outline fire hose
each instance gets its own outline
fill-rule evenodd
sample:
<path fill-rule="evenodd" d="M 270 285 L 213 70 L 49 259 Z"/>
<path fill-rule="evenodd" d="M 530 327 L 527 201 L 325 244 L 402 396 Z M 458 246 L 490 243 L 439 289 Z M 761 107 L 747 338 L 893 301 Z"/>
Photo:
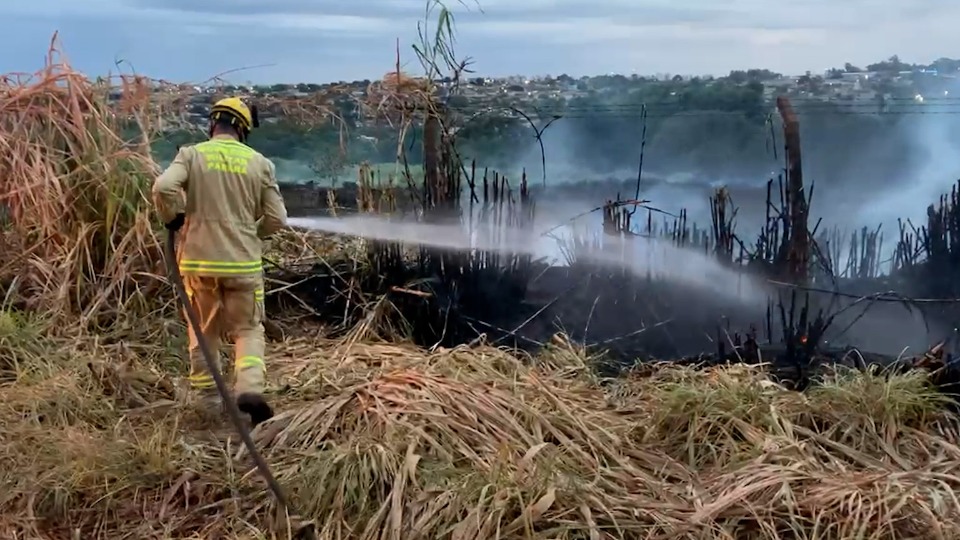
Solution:
<path fill-rule="evenodd" d="M 217 360 L 202 332 L 199 315 L 190 302 L 178 268 L 175 248 L 176 231 L 168 231 L 165 253 L 166 264 L 171 282 L 184 309 L 208 369 L 213 378 L 226 410 L 242 441 L 271 492 L 282 508 L 290 514 L 295 514 L 282 488 L 272 473 L 269 466 L 257 448 L 249 430 L 243 420 L 239 409 L 221 374 Z"/>

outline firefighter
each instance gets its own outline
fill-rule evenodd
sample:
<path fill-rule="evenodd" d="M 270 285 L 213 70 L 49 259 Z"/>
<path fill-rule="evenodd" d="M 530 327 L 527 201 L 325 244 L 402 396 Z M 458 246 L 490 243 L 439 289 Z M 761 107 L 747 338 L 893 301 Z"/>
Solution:
<path fill-rule="evenodd" d="M 180 231 L 177 254 L 179 269 L 191 304 L 199 316 L 203 335 L 213 351 L 219 351 L 223 334 L 234 340 L 235 374 L 234 393 L 239 410 L 249 415 L 254 427 L 272 417 L 273 411 L 263 396 L 265 371 L 264 302 L 264 285 L 262 265 L 262 241 L 286 226 L 287 212 L 275 178 L 275 164 L 245 144 L 252 129 L 259 126 L 256 108 L 250 108 L 238 97 L 230 97 L 214 103 L 209 118 L 209 141 L 179 149 L 176 158 L 154 183 L 153 196 L 159 214 L 168 230 Z M 191 387 L 204 402 L 220 405 L 212 375 L 208 372 L 193 329 L 188 323 Z"/>

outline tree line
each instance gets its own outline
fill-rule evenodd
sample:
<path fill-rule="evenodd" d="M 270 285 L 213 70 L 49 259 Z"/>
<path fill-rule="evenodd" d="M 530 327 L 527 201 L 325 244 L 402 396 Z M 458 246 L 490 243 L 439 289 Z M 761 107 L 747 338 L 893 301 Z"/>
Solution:
<path fill-rule="evenodd" d="M 816 96 L 828 91 L 830 76 L 804 75 L 793 81 L 766 69 L 735 71 L 722 78 L 673 77 L 657 79 L 619 75 L 574 79 L 564 74 L 552 79 L 552 83 L 576 90 L 573 97 L 545 92 L 534 98 L 508 90 L 479 106 L 463 93 L 452 91 L 446 101 L 450 125 L 456 126 L 455 139 L 461 156 L 497 168 L 506 168 L 537 150 L 536 130 L 553 121 L 549 130 L 564 130 L 572 159 L 589 166 L 615 168 L 636 159 L 638 143 L 644 132 L 650 141 L 676 140 L 676 145 L 661 143 L 674 155 L 679 152 L 694 162 L 736 161 L 732 158 L 769 146 L 770 129 L 769 120 L 775 95 L 792 91 Z M 345 122 L 306 127 L 281 119 L 263 125 L 253 136 L 249 144 L 278 163 L 278 170 L 298 181 L 332 179 L 356 164 L 394 162 L 400 150 L 412 164 L 422 162 L 420 129 L 415 125 L 400 142 L 397 130 L 375 120 L 361 118 L 356 103 L 343 98 L 334 105 Z M 912 96 L 923 83 L 932 87 L 944 83 L 922 77 L 892 86 L 877 87 L 877 101 L 847 103 L 827 97 L 812 105 L 807 97 L 799 108 L 816 109 L 815 125 L 856 134 L 897 123 L 898 119 L 878 114 L 890 111 L 895 100 Z M 203 140 L 202 131 L 171 133 L 156 142 L 154 149 L 160 162 L 170 160 L 178 145 Z M 847 74 L 863 71 L 897 73 L 917 68 L 894 57 L 862 68 L 848 64 L 841 69 Z M 941 59 L 931 64 L 943 72 L 960 69 L 960 60 Z M 470 79 L 464 84 L 485 85 L 485 79 Z M 302 91 L 310 91 L 312 87 L 304 84 Z M 894 101 L 884 101 L 884 96 L 892 96 Z"/>

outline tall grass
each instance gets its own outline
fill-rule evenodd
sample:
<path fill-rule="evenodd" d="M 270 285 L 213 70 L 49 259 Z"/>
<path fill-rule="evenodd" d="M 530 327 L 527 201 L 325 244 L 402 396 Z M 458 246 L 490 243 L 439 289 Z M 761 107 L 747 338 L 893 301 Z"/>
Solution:
<path fill-rule="evenodd" d="M 28 309 L 45 312 L 53 322 L 72 321 L 107 323 L 120 314 L 140 315 L 156 307 L 147 301 L 144 288 L 155 279 L 161 250 L 150 219 L 148 188 L 158 169 L 149 152 L 150 116 L 154 115 L 148 81 L 138 77 L 123 77 L 120 87 L 106 79 L 92 81 L 62 61 L 54 39 L 44 68 L 34 74 L 0 78 L 0 203 L 7 212 L 6 252 L 12 254 L 0 269 L 0 279 L 6 287 L 12 286 L 12 277 L 19 276 L 17 295 Z M 133 126 L 138 139 L 127 142 L 119 135 Z"/>

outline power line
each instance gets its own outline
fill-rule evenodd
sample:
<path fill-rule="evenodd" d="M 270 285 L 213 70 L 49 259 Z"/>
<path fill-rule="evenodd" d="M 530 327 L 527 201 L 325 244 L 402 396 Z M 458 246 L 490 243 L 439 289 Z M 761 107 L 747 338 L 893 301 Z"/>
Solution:
<path fill-rule="evenodd" d="M 667 114 L 647 113 L 647 118 L 705 117 L 741 117 L 747 114 L 741 111 L 691 111 Z M 592 112 L 580 112 L 572 114 L 557 113 L 562 119 L 568 119 L 606 117 L 639 117 L 642 113 L 638 111 L 596 111 Z M 947 115 L 947 116 L 960 114 L 960 109 L 950 111 L 895 111 L 876 113 L 875 116 L 879 117 L 890 116 Z M 869 113 L 860 111 L 851 111 L 847 112 L 835 111 L 808 112 L 796 111 L 797 117 L 816 117 L 869 116 Z"/>
<path fill-rule="evenodd" d="M 931 103 L 914 101 L 895 103 L 866 102 L 844 103 L 822 102 L 793 103 L 794 108 L 814 108 L 829 109 L 862 108 L 876 108 L 880 106 L 887 106 L 915 108 L 926 108 L 960 106 L 960 101 L 935 102 Z M 648 109 L 662 107 L 687 107 L 699 104 L 680 101 L 662 101 L 658 102 L 573 104 L 549 104 L 545 109 L 593 109 L 640 108 L 644 107 Z M 500 105 L 477 105 L 453 106 L 454 108 L 471 109 L 495 108 Z M 774 103 L 759 103 L 762 107 L 775 108 Z M 517 104 L 530 102 L 518 102 Z"/>
<path fill-rule="evenodd" d="M 867 102 L 867 104 L 882 102 L 905 102 L 922 104 L 927 103 L 937 103 L 946 102 L 951 103 L 960 102 L 960 95 L 953 97 L 922 96 L 922 92 L 919 98 L 915 96 L 911 97 L 901 97 L 897 96 L 849 99 L 798 96 L 794 97 L 789 97 L 789 101 L 794 104 L 801 103 L 807 103 L 829 105 L 842 105 L 855 104 Z M 655 100 L 640 101 L 650 105 L 681 102 L 684 98 L 681 91 L 676 96 L 672 96 L 668 99 L 662 97 Z M 585 96 L 570 98 L 573 99 L 590 99 Z M 764 98 L 766 102 L 774 103 L 774 101 Z M 508 95 L 507 97 L 517 97 Z M 455 96 L 460 94 L 451 94 Z"/>
<path fill-rule="evenodd" d="M 751 111 L 745 110 L 700 110 L 687 107 L 659 107 L 635 105 L 623 106 L 559 107 L 536 108 L 531 106 L 527 110 L 530 116 L 571 118 L 612 117 L 630 117 L 642 115 L 645 111 L 648 118 L 685 117 L 720 116 L 745 116 L 752 112 L 761 114 L 774 111 L 765 109 Z M 960 114 L 960 103 L 952 106 L 931 107 L 919 106 L 901 106 L 896 108 L 884 109 L 877 106 L 842 109 L 807 107 L 793 107 L 798 116 L 874 116 L 951 115 Z M 451 107 L 451 111 L 466 115 L 514 116 L 509 106 L 471 109 Z"/>
<path fill-rule="evenodd" d="M 639 111 L 644 110 L 651 111 L 666 110 L 683 111 L 687 110 L 692 111 L 725 110 L 735 112 L 748 112 L 747 109 L 720 108 L 716 109 L 698 109 L 693 106 L 677 104 L 647 105 L 640 104 L 573 106 L 554 106 L 540 107 L 519 103 L 509 106 L 469 107 L 447 107 L 451 110 L 468 114 L 488 112 L 508 112 L 514 109 L 545 113 L 609 111 Z M 807 105 L 794 106 L 795 111 L 841 112 L 874 111 L 930 111 L 934 112 L 960 110 L 960 103 L 955 104 L 921 105 L 899 105 L 895 107 L 883 107 L 876 105 L 869 105 L 842 107 L 823 107 Z M 756 107 L 753 111 L 774 110 L 774 107 Z"/>
<path fill-rule="evenodd" d="M 950 108 L 928 109 L 913 108 L 882 110 L 876 108 L 870 109 L 836 110 L 793 108 L 797 114 L 818 115 L 866 115 L 872 113 L 880 116 L 884 115 L 913 114 L 951 114 L 960 113 L 960 105 Z M 635 108 L 596 108 L 541 110 L 539 112 L 544 115 L 555 114 L 565 116 L 572 114 L 639 114 L 643 112 L 643 108 L 637 107 Z M 651 116 L 659 114 L 663 116 L 717 114 L 744 115 L 751 112 L 762 113 L 767 111 L 689 109 L 656 109 L 646 108 L 647 113 Z"/>
<path fill-rule="evenodd" d="M 847 103 L 821 102 L 793 103 L 795 109 L 810 109 L 817 108 L 833 110 L 840 110 L 852 108 L 875 109 L 882 106 L 893 106 L 899 108 L 920 108 L 953 107 L 960 106 L 960 101 L 949 101 L 945 100 L 940 102 L 907 102 L 895 103 L 865 102 Z M 698 104 L 672 100 L 655 102 L 591 104 L 549 104 L 541 108 L 545 110 L 559 110 L 628 109 L 637 109 L 645 107 L 649 109 L 662 108 L 687 108 Z M 480 111 L 499 108 L 504 109 L 525 105 L 529 108 L 537 108 L 536 104 L 532 105 L 527 101 L 517 101 L 512 103 L 498 104 L 471 104 L 460 106 L 452 105 L 447 107 L 457 110 L 468 110 Z M 763 107 L 775 108 L 773 103 L 761 103 Z"/>
<path fill-rule="evenodd" d="M 793 103 L 803 102 L 826 103 L 844 103 L 850 101 L 840 98 L 829 98 L 810 96 L 792 96 L 788 99 Z M 863 101 L 866 99 L 871 99 L 875 101 L 904 101 L 909 102 L 918 101 L 916 95 L 912 97 L 891 96 L 887 97 L 876 96 L 872 98 L 856 98 L 851 101 Z M 960 101 L 960 97 L 941 97 L 935 96 L 929 97 L 923 95 L 923 92 L 919 92 L 922 101 L 927 102 L 954 101 Z"/>

